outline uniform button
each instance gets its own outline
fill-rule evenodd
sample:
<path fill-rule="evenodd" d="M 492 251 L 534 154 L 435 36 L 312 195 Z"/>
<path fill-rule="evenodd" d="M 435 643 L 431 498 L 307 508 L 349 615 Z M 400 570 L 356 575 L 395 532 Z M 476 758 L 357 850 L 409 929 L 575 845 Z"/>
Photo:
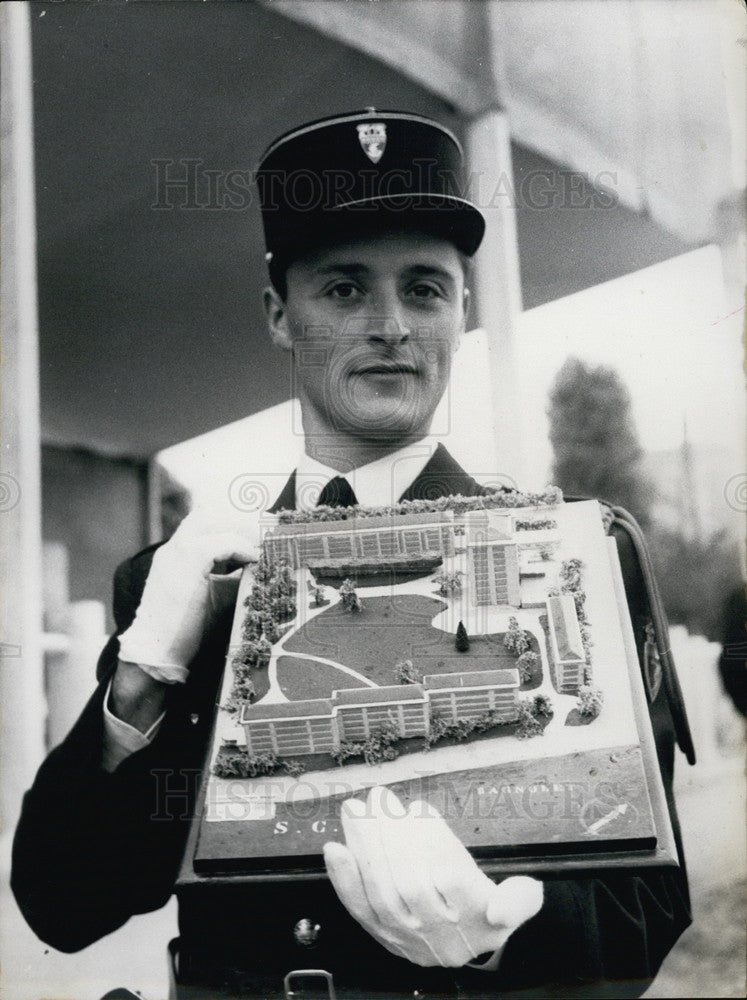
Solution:
<path fill-rule="evenodd" d="M 315 944 L 321 929 L 320 925 L 316 923 L 308 918 L 301 918 L 295 925 L 293 931 L 294 937 L 297 943 L 303 946 L 309 947 Z"/>

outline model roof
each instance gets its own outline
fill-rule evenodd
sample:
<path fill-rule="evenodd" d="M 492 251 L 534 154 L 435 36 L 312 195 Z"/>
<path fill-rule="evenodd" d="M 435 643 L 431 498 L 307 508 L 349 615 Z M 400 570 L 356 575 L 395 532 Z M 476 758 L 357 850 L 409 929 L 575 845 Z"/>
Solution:
<path fill-rule="evenodd" d="M 274 538 L 310 534 L 322 534 L 343 532 L 382 530 L 386 529 L 397 530 L 405 528 L 409 525 L 416 526 L 432 525 L 447 526 L 453 524 L 453 510 L 432 512 L 397 514 L 389 514 L 378 516 L 353 516 L 342 520 L 320 521 L 312 521 L 297 523 L 282 523 L 267 533 L 267 538 Z"/>
<path fill-rule="evenodd" d="M 333 695 L 334 703 L 339 706 L 360 705 L 367 705 L 388 702 L 400 703 L 407 701 L 423 701 L 425 697 L 423 687 L 419 684 L 405 684 L 353 689 L 336 690 Z"/>
<path fill-rule="evenodd" d="M 332 702 L 328 699 L 307 699 L 289 702 L 271 702 L 261 701 L 250 705 L 246 704 L 242 706 L 240 724 L 246 724 L 251 722 L 285 718 L 308 718 L 316 716 L 329 716 L 332 711 Z"/>
<path fill-rule="evenodd" d="M 571 594 L 550 595 L 547 600 L 548 611 L 551 617 L 559 656 L 561 660 L 572 658 L 584 660 L 585 657 L 575 602 Z"/>
<path fill-rule="evenodd" d="M 429 690 L 444 689 L 457 689 L 487 687 L 519 687 L 519 681 L 518 668 L 505 668 L 493 670 L 438 674 L 425 676 L 423 680 L 423 686 Z"/>

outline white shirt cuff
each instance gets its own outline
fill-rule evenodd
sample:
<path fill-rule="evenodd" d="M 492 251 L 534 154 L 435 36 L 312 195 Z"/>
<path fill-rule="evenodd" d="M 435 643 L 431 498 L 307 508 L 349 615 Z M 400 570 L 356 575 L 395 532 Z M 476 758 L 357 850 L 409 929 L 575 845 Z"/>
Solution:
<path fill-rule="evenodd" d="M 497 969 L 504 951 L 505 943 L 493 952 L 486 961 L 479 963 L 475 960 L 467 963 L 467 967 L 480 971 L 492 972 Z"/>
<path fill-rule="evenodd" d="M 148 746 L 156 736 L 166 712 L 161 714 L 145 734 L 115 716 L 108 708 L 112 681 L 107 688 L 103 704 L 103 721 L 104 725 L 103 738 L 102 766 L 105 771 L 111 773 L 130 755 Z"/>

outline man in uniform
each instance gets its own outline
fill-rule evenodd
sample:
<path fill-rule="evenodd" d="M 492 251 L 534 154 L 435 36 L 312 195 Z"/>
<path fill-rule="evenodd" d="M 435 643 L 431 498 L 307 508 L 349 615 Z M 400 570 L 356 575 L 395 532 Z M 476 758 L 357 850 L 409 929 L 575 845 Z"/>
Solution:
<path fill-rule="evenodd" d="M 453 354 L 467 318 L 469 260 L 480 244 L 485 224 L 479 210 L 461 197 L 462 153 L 456 138 L 440 124 L 416 115 L 368 110 L 308 124 L 277 140 L 263 156 L 258 175 L 271 283 L 264 295 L 271 341 L 290 355 L 303 417 L 305 451 L 272 509 L 332 504 L 382 505 L 405 499 L 485 492 L 430 435 L 431 418 L 448 382 Z M 291 882 L 261 889 L 230 883 L 182 894 L 176 963 L 180 997 L 281 996 L 284 974 L 311 965 L 331 972 L 338 997 L 537 995 L 637 996 L 647 988 L 669 949 L 690 920 L 685 868 L 578 879 L 510 878 L 496 884 L 484 875 L 438 814 L 427 810 L 416 818 L 386 789 L 373 789 L 366 804 L 352 800 L 343 809 L 346 843 L 325 845 L 328 882 Z M 27 795 L 15 843 L 13 885 L 19 904 L 37 934 L 56 948 L 73 952 L 121 926 L 131 915 L 163 906 L 173 889 L 194 804 L 197 776 L 204 761 L 232 610 L 216 600 L 215 574 L 258 558 L 256 523 L 240 516 L 212 521 L 195 512 L 163 546 L 151 546 L 118 568 L 113 604 L 117 630 L 100 657 L 97 691 L 64 743 L 50 754 Z M 672 813 L 673 724 L 663 692 L 650 705 L 664 784 Z M 639 647 L 643 646 L 646 605 L 643 584 L 626 549 L 621 554 Z"/>

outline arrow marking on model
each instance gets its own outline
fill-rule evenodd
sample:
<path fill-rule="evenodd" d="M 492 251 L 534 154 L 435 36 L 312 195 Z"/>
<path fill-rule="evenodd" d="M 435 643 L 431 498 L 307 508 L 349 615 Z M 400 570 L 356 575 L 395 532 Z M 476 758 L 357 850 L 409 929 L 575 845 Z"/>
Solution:
<path fill-rule="evenodd" d="M 593 823 L 588 828 L 589 832 L 596 833 L 613 820 L 619 816 L 623 816 L 626 812 L 628 808 L 628 803 L 623 803 L 615 808 L 609 813 Z"/>

